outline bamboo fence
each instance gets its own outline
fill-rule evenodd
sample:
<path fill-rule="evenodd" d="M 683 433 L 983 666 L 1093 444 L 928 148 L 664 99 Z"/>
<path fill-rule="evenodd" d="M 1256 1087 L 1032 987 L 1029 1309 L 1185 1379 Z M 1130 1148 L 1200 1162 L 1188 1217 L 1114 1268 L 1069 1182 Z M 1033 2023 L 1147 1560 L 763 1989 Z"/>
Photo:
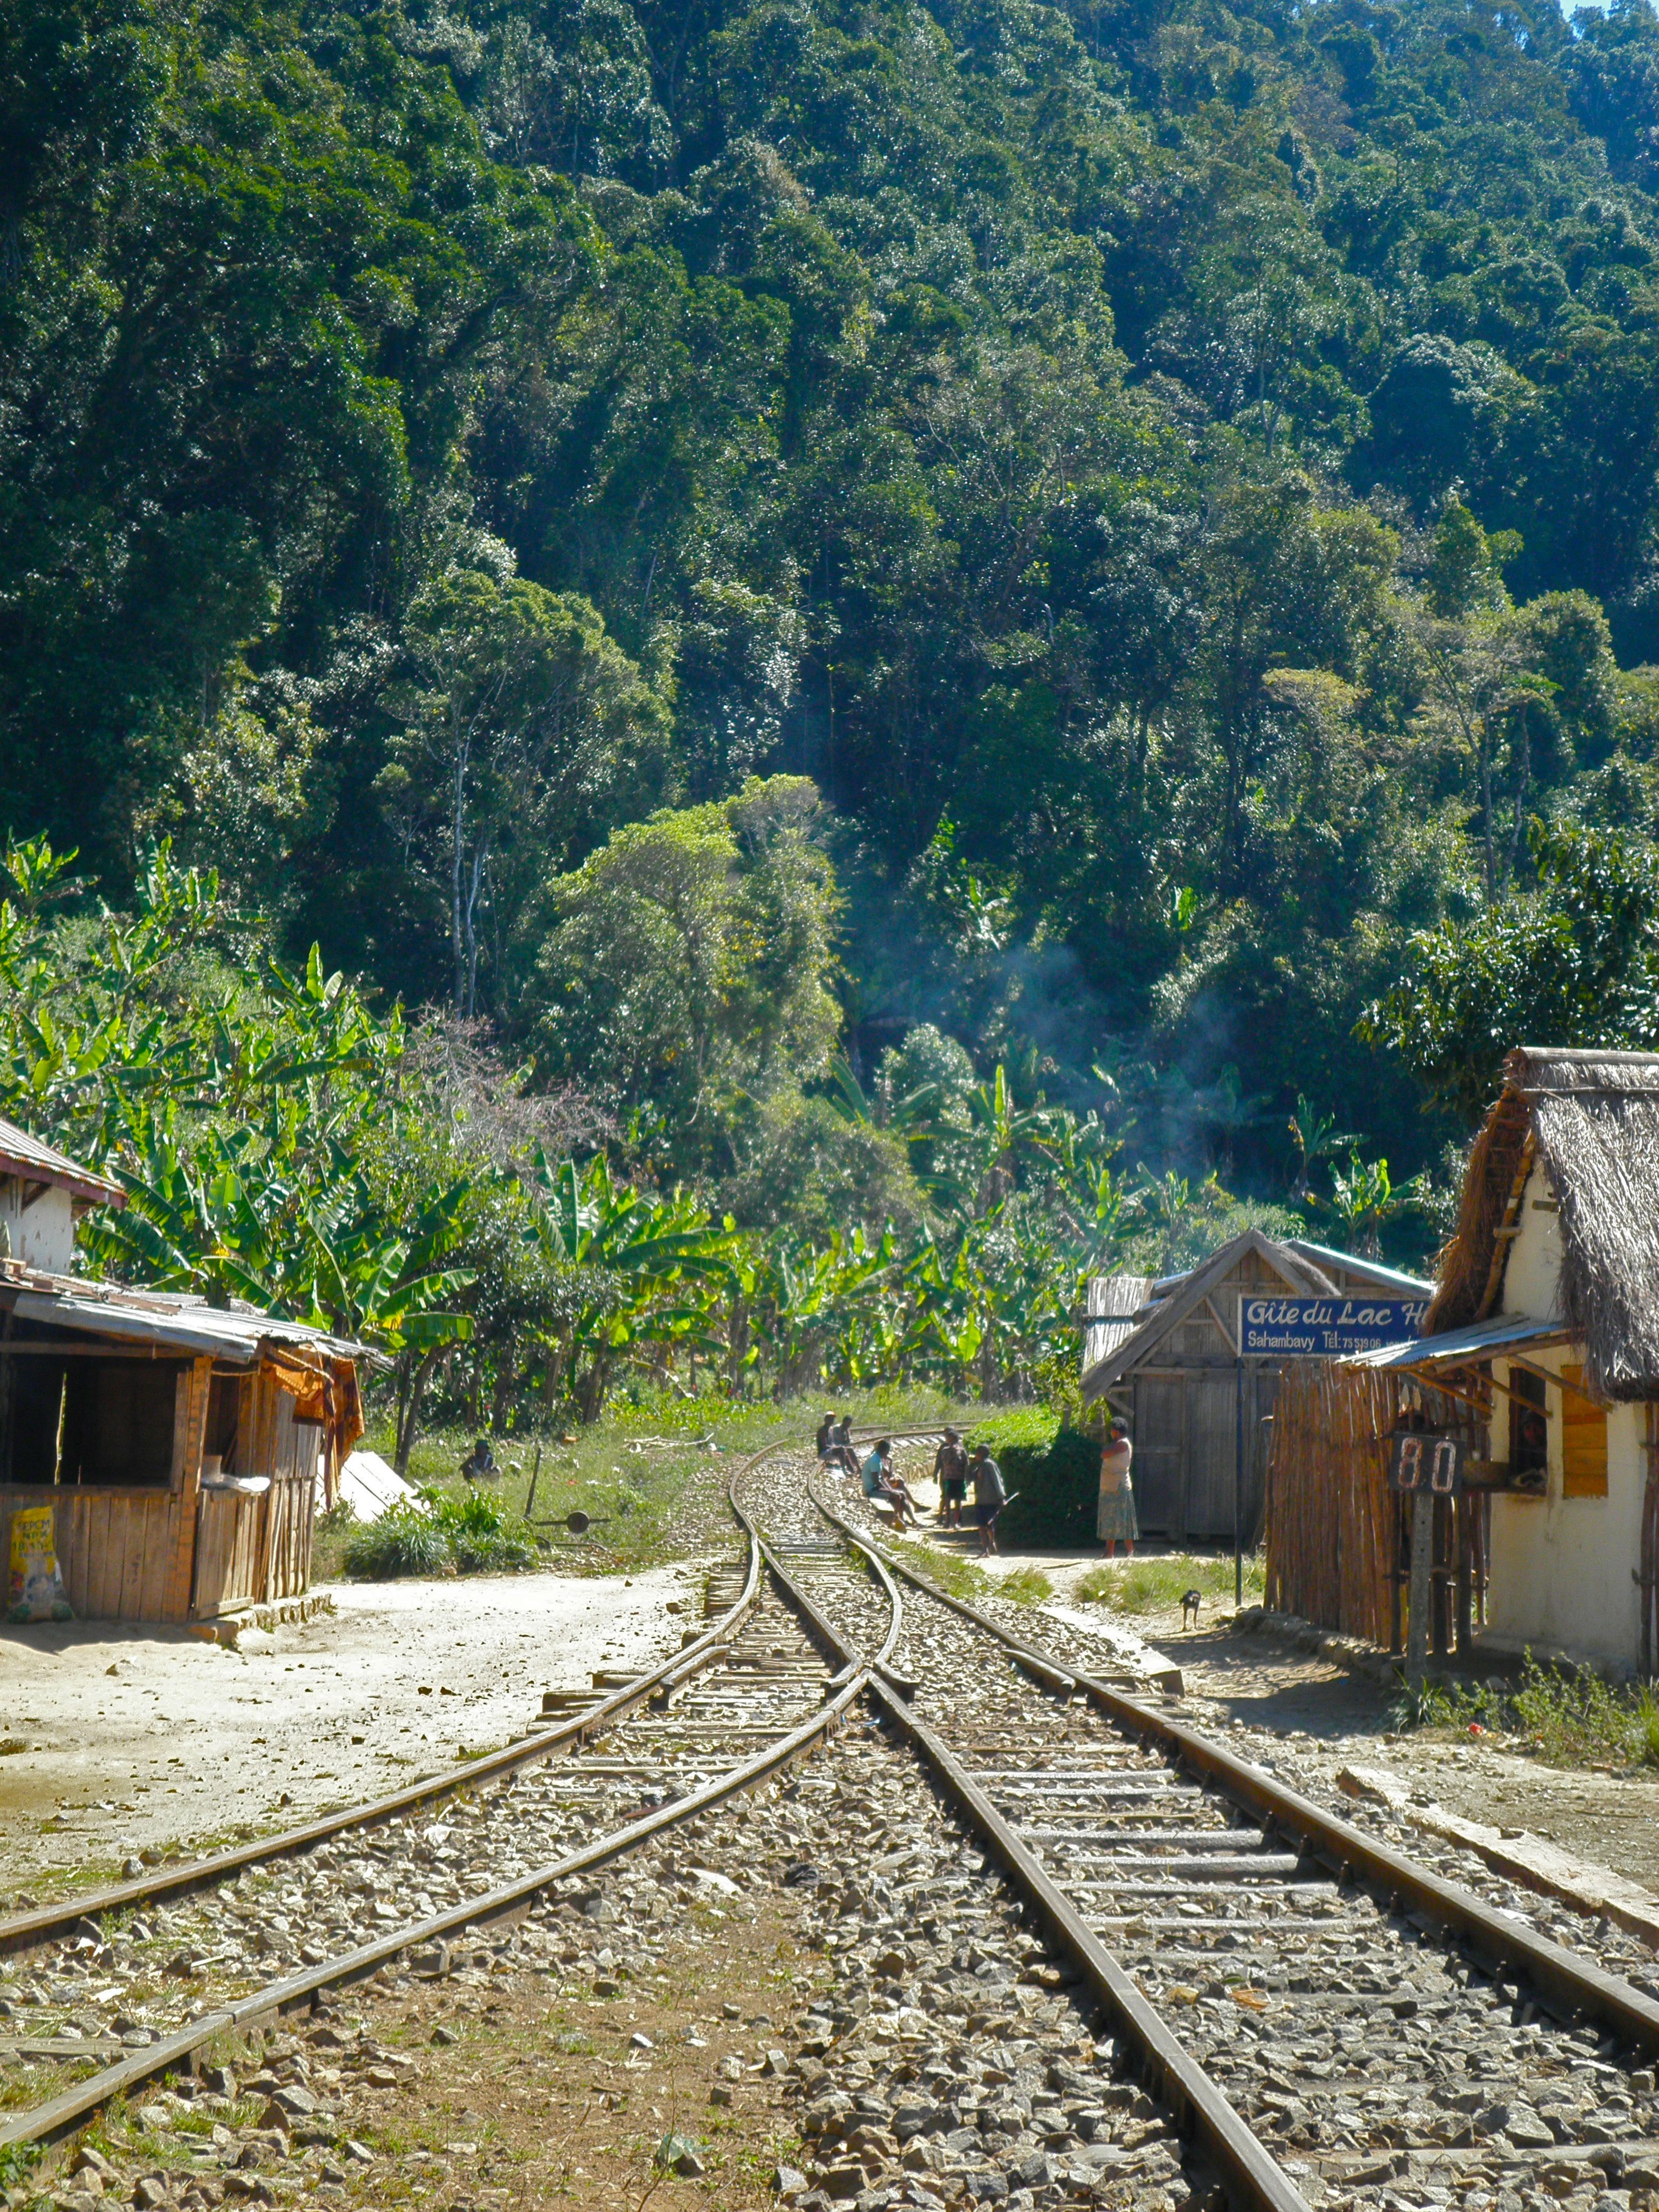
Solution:
<path fill-rule="evenodd" d="M 1324 1361 L 1287 1362 L 1276 1402 L 1267 1497 L 1266 1600 L 1270 1607 L 1300 1616 L 1317 1626 L 1397 1649 L 1396 1585 L 1401 1560 L 1399 1502 L 1387 1486 L 1390 1438 L 1408 1404 L 1422 1407 L 1431 1427 L 1457 1433 L 1484 1452 L 1484 1431 L 1474 1410 L 1396 1374 L 1346 1369 Z M 1478 1592 L 1485 1583 L 1472 1501 L 1462 1501 L 1437 1536 L 1442 1573 L 1473 1577 Z"/>

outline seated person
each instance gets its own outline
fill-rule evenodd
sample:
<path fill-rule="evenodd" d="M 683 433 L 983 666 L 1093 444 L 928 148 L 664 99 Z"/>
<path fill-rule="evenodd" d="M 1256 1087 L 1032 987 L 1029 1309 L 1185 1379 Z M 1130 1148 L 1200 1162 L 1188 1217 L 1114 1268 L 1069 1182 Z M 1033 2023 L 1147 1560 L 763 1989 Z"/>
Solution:
<path fill-rule="evenodd" d="M 827 1446 L 822 1455 L 828 1465 L 855 1477 L 860 1472 L 860 1462 L 853 1443 L 850 1417 L 843 1415 L 838 1418 L 831 1416 Z"/>
<path fill-rule="evenodd" d="M 921 1515 L 908 1487 L 896 1473 L 891 1462 L 891 1438 L 882 1438 L 864 1462 L 861 1472 L 864 1493 L 872 1503 L 890 1505 L 899 1525 L 921 1526 Z"/>
<path fill-rule="evenodd" d="M 471 1452 L 460 1464 L 459 1472 L 469 1483 L 495 1479 L 500 1471 L 486 1437 L 481 1436 L 477 1438 Z"/>

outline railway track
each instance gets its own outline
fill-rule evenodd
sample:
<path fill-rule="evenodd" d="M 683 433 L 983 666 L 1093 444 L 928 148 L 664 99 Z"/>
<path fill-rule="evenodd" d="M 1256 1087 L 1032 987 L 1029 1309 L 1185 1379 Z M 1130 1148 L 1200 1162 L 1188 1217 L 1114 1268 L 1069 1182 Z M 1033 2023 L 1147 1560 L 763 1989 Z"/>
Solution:
<path fill-rule="evenodd" d="M 1105 1952 L 1156 2016 L 1135 2035 L 1144 2067 L 1218 2155 L 1234 2195 L 1257 2203 L 1398 2201 L 1401 2190 L 1474 2205 L 1659 2198 L 1659 2106 L 1654 2095 L 1659 2003 L 1629 1983 L 1330 1814 L 1164 1709 L 1049 1653 L 1044 1667 L 987 1664 L 997 1644 L 1012 1661 L 1017 1640 L 995 1623 L 953 1607 L 898 1566 L 912 1590 L 895 1657 L 920 1686 L 911 1712 L 893 1711 L 894 1725 L 934 1741 L 934 1767 L 1075 1957 Z M 1246 2172 L 1219 2140 L 1220 2104 L 1235 2114 L 1277 2173 Z M 819 1505 L 819 1522 L 871 1542 L 875 1532 Z M 1170 2048 L 1199 2069 L 1212 2095 L 1194 2095 Z"/>
<path fill-rule="evenodd" d="M 145 2082 L 189 2067 L 222 2036 L 242 2034 L 409 1960 L 417 1972 L 447 1973 L 465 1963 L 483 1928 L 544 1909 L 550 1893 L 778 1771 L 820 1742 L 846 1714 L 864 1684 L 856 1668 L 834 1680 L 823 1656 L 766 1581 L 752 1538 L 742 1567 L 715 1571 L 708 1589 L 711 1623 L 654 1668 L 574 1700 L 554 1692 L 547 1725 L 525 1739 L 423 1784 L 220 1855 L 0 1920 L 0 1952 L 20 1958 L 0 1989 L 0 2148 L 54 2140 Z"/>
<path fill-rule="evenodd" d="M 744 1563 L 710 1580 L 710 1623 L 654 1670 L 550 1717 L 538 1735 L 416 1790 L 89 1901 L 0 1923 L 0 1949 L 14 1953 L 0 2014 L 0 2148 L 60 2137 L 143 2082 L 169 2074 L 184 2098 L 229 2099 L 239 2087 L 201 2069 L 207 2049 L 372 1976 L 463 1974 L 489 1951 L 528 1964 L 568 1957 L 568 1902 L 584 1879 L 756 1789 L 823 1743 L 866 1698 L 878 1721 L 837 1741 L 817 1846 L 837 1863 L 799 1867 L 804 1924 L 868 2010 L 823 2000 L 792 2069 L 818 2172 L 837 2197 L 890 2188 L 893 2202 L 1199 2203 L 1218 2192 L 1236 2206 L 1457 2204 L 1467 2212 L 1514 2212 L 1547 2198 L 1616 2212 L 1659 2202 L 1659 2002 L 1528 1925 L 1413 1863 L 1194 1730 L 1146 1686 L 1093 1673 L 1070 1648 L 1034 1644 L 887 1561 L 875 1532 L 812 1494 L 807 1455 L 772 1450 L 745 1462 L 730 1492 L 748 1538 Z M 292 2124 L 321 2147 L 331 2141 L 326 2094 Z M 863 1792 L 856 1830 L 836 1828 L 852 1775 Z M 907 1894 L 927 1908 L 920 1934 L 899 1905 Z M 845 1862 L 884 1844 L 863 1875 Z"/>

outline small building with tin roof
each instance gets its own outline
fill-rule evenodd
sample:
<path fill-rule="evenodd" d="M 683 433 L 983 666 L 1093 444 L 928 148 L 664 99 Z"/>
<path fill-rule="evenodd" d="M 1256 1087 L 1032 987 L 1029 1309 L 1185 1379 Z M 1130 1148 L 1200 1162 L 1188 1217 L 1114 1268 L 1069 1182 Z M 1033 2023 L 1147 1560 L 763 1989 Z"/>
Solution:
<path fill-rule="evenodd" d="M 81 1618 L 164 1621 L 209 1620 L 246 1604 L 299 1595 L 309 1583 L 313 1508 L 335 1492 L 340 1466 L 363 1430 L 356 1368 L 363 1346 L 250 1307 L 92 1280 L 73 1273 L 75 1220 L 89 1205 L 125 1203 L 121 1188 L 0 1120 L 0 1558 L 9 1557 L 11 1516 L 19 1510 L 52 1505 L 58 1562 L 69 1604 Z"/>
<path fill-rule="evenodd" d="M 1304 1239 L 1275 1240 L 1252 1227 L 1194 1267 L 1160 1279 L 1123 1274 L 1092 1278 L 1086 1294 L 1082 1387 L 1085 1401 L 1127 1423 L 1133 1448 L 1133 1478 L 1140 1530 L 1180 1542 L 1231 1542 L 1238 1498 L 1245 1547 L 1254 1547 L 1261 1522 L 1270 1423 L 1280 1382 L 1280 1362 L 1238 1357 L 1240 1298 L 1264 1294 L 1426 1297 L 1432 1286 L 1383 1264 Z"/>

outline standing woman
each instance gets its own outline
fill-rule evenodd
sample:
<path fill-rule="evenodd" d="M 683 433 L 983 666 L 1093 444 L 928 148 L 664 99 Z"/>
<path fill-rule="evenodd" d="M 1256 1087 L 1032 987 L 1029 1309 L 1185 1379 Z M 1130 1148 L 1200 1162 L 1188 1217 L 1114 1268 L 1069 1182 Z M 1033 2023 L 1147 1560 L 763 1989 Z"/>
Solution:
<path fill-rule="evenodd" d="M 1099 1477 L 1097 1532 L 1109 1559 L 1115 1556 L 1118 1540 L 1124 1541 L 1126 1558 L 1132 1559 L 1139 1530 L 1131 1477 L 1132 1446 L 1126 1429 L 1121 1422 L 1112 1422 L 1102 1453 Z"/>

